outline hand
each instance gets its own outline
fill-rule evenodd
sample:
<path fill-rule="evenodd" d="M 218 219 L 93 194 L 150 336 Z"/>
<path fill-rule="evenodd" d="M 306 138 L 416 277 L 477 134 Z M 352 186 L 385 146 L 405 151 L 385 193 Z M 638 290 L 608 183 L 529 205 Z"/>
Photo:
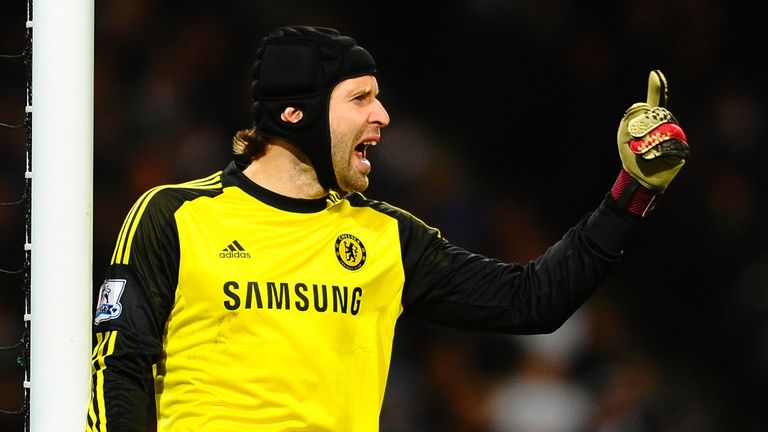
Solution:
<path fill-rule="evenodd" d="M 663 192 L 681 169 L 689 154 L 689 147 L 684 133 L 671 113 L 665 108 L 667 100 L 667 82 L 660 70 L 653 70 L 649 76 L 648 90 L 646 102 L 632 104 L 624 114 L 619 126 L 617 137 L 619 152 L 623 167 L 630 175 L 646 188 L 652 191 Z"/>

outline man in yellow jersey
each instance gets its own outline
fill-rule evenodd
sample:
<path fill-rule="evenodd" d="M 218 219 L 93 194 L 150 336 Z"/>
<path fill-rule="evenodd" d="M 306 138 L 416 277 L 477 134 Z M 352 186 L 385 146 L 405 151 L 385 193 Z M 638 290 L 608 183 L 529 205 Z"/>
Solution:
<path fill-rule="evenodd" d="M 234 137 L 234 148 L 247 162 L 235 162 L 207 178 L 149 189 L 131 208 L 120 231 L 95 311 L 91 401 L 87 414 L 87 431 L 158 431 L 377 431 L 396 324 L 403 315 L 461 328 L 521 334 L 554 332 L 594 291 L 614 262 L 620 258 L 626 235 L 639 225 L 680 169 L 689 153 L 683 132 L 665 108 L 666 81 L 658 70 L 651 73 L 647 101 L 632 105 L 619 124 L 618 145 L 623 167 L 612 190 L 552 247 L 531 264 L 507 263 L 468 252 L 446 241 L 438 231 L 401 209 L 364 197 L 371 168 L 366 149 L 377 144 L 390 118 L 379 100 L 374 59 L 356 41 L 324 27 L 281 27 L 264 38 L 256 55 L 253 86 L 254 124 Z"/>

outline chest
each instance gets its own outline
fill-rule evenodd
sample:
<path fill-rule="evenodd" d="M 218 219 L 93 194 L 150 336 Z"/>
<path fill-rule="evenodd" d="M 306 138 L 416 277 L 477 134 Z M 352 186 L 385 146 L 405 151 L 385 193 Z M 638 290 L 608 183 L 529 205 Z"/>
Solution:
<path fill-rule="evenodd" d="M 223 311 L 257 310 L 352 315 L 398 310 L 403 283 L 400 243 L 396 221 L 372 210 L 338 206 L 334 209 L 308 214 L 285 212 L 265 206 L 256 206 L 235 202 L 210 203 L 190 207 L 176 213 L 176 222 L 180 245 L 179 280 L 178 289 L 188 305 L 198 305 L 200 313 L 219 314 Z"/>

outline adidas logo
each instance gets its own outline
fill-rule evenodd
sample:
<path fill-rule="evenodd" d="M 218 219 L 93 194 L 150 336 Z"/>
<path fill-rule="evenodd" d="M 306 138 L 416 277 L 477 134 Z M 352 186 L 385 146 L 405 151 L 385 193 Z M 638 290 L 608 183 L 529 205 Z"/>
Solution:
<path fill-rule="evenodd" d="M 234 240 L 218 254 L 220 258 L 251 258 L 250 253 L 246 251 L 238 241 Z"/>

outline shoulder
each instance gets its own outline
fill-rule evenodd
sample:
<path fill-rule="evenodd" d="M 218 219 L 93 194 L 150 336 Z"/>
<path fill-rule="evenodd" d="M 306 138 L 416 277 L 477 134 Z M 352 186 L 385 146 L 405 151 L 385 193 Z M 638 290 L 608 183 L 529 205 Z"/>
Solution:
<path fill-rule="evenodd" d="M 219 171 L 209 176 L 202 178 L 182 183 L 174 184 L 160 185 L 146 191 L 137 199 L 131 212 L 136 212 L 139 217 L 145 213 L 157 215 L 171 215 L 187 201 L 191 201 L 204 196 L 216 196 L 222 192 L 222 184 L 221 180 L 222 172 Z"/>
<path fill-rule="evenodd" d="M 136 200 L 126 216 L 123 225 L 121 236 L 133 233 L 141 226 L 145 229 L 153 227 L 157 229 L 164 227 L 168 222 L 172 221 L 177 210 L 185 203 L 204 196 L 214 196 L 222 193 L 221 172 L 217 172 L 207 177 L 183 183 L 157 186 L 146 191 Z"/>
<path fill-rule="evenodd" d="M 359 192 L 346 194 L 343 198 L 348 201 L 352 207 L 366 207 L 389 217 L 396 219 L 402 228 L 411 228 L 421 230 L 425 230 L 434 235 L 442 237 L 438 229 L 429 225 L 411 213 L 399 207 L 383 201 L 367 198 Z"/>
<path fill-rule="evenodd" d="M 214 196 L 221 193 L 221 171 L 207 177 L 183 183 L 157 186 L 144 192 L 135 202 L 127 214 L 119 233 L 112 259 L 112 264 L 128 264 L 131 252 L 136 244 L 149 245 L 162 244 L 174 227 L 174 214 L 184 203 L 205 196 Z"/>

